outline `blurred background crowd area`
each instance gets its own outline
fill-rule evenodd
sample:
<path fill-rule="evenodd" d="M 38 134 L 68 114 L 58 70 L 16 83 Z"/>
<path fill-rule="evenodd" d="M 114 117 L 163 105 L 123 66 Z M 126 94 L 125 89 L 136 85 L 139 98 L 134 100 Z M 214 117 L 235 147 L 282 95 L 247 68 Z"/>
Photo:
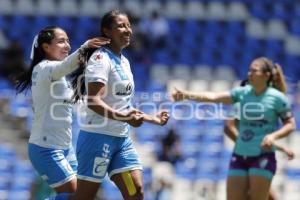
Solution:
<path fill-rule="evenodd" d="M 30 199 L 31 193 L 49 191 L 37 177 L 28 160 L 26 147 L 32 120 L 30 92 L 26 95 L 16 95 L 12 85 L 12 75 L 26 69 L 30 63 L 29 56 L 33 38 L 40 29 L 48 25 L 58 25 L 67 31 L 73 51 L 87 39 L 99 35 L 100 20 L 104 13 L 115 8 L 125 10 L 130 17 L 134 34 L 130 47 L 126 49 L 124 53 L 130 61 L 135 80 L 135 104 L 148 113 L 152 113 L 161 105 L 168 102 L 168 91 L 175 86 L 179 88 L 197 91 L 209 90 L 216 91 L 228 90 L 237 85 L 246 78 L 249 65 L 254 58 L 261 56 L 267 56 L 282 66 L 289 86 L 288 96 L 292 103 L 295 117 L 300 128 L 300 2 L 295 0 L 0 0 L 0 145 L 0 199 Z M 220 200 L 225 199 L 226 175 L 233 144 L 223 135 L 223 119 L 203 120 L 188 116 L 198 116 L 200 111 L 204 116 L 210 112 L 213 107 L 203 106 L 199 109 L 196 104 L 191 103 L 186 105 L 171 106 L 167 103 L 166 108 L 171 108 L 172 117 L 166 127 L 157 127 L 149 124 L 131 131 L 144 166 L 145 200 Z M 272 186 L 280 199 L 287 200 L 300 199 L 300 134 L 298 130 L 280 142 L 296 152 L 295 161 L 288 161 L 282 153 L 278 153 L 278 170 Z M 115 186 L 107 180 L 99 191 L 99 199 L 118 200 L 122 198 Z M 73 140 L 75 145 L 79 129 L 77 109 L 74 109 Z M 225 112 L 231 108 L 221 107 Z M 181 118 L 189 120 L 175 120 Z"/>

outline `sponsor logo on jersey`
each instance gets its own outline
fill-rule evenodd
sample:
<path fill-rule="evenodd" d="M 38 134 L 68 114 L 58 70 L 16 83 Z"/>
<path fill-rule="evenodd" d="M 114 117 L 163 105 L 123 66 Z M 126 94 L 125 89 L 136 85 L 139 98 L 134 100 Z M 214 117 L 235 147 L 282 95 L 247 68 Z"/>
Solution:
<path fill-rule="evenodd" d="M 128 83 L 125 88 L 121 89 L 123 88 L 118 88 L 118 91 L 116 91 L 116 95 L 123 96 L 131 95 L 132 91 L 132 84 L 130 83 Z"/>
<path fill-rule="evenodd" d="M 260 160 L 259 164 L 260 168 L 265 168 L 267 166 L 268 162 L 269 161 L 265 158 L 261 160 Z"/>
<path fill-rule="evenodd" d="M 101 157 L 96 157 L 94 161 L 93 174 L 95 176 L 103 177 L 106 173 L 109 162 L 109 159 Z"/>
<path fill-rule="evenodd" d="M 254 132 L 252 130 L 248 129 L 244 131 L 241 138 L 242 138 L 242 141 L 246 142 L 250 141 L 253 137 L 254 136 Z"/>

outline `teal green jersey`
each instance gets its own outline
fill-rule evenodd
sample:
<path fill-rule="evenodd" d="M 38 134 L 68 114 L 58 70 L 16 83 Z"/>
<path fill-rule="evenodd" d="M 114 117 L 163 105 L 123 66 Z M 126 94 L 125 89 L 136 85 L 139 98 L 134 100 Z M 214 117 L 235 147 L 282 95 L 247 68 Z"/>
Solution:
<path fill-rule="evenodd" d="M 238 125 L 239 135 L 235 147 L 234 152 L 240 155 L 249 156 L 256 156 L 262 153 L 261 144 L 262 140 L 266 135 L 271 133 L 277 129 L 279 120 L 280 119 L 284 120 L 291 117 L 291 106 L 288 100 L 285 95 L 281 92 L 269 86 L 261 95 L 256 96 L 254 89 L 251 85 L 247 85 L 249 86 L 235 88 L 231 91 L 231 95 L 232 99 L 235 104 L 236 112 L 236 117 L 239 121 Z"/>

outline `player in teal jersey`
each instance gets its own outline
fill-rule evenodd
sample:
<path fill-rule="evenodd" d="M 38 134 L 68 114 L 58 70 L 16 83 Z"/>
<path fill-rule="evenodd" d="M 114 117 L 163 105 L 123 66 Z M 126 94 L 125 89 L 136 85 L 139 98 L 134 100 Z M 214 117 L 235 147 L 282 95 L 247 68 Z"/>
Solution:
<path fill-rule="evenodd" d="M 238 114 L 236 118 L 240 120 L 238 128 L 240 134 L 237 139 L 231 161 L 227 185 L 227 199 L 234 200 L 246 199 L 250 196 L 250 200 L 267 200 L 271 183 L 276 170 L 276 162 L 274 150 L 274 144 L 276 140 L 287 136 L 295 130 L 295 120 L 291 113 L 291 107 L 285 95 L 287 88 L 282 70 L 279 64 L 274 64 L 269 58 L 261 57 L 254 60 L 250 66 L 248 75 L 249 85 L 242 87 L 234 88 L 233 90 L 224 92 L 205 92 L 193 93 L 176 89 L 172 96 L 173 101 L 192 100 L 202 102 L 206 102 L 230 104 L 238 103 Z M 280 118 L 283 123 L 282 127 L 278 128 L 278 122 Z"/>
<path fill-rule="evenodd" d="M 238 126 L 238 122 L 240 122 L 236 119 L 232 118 L 233 119 L 229 119 L 225 120 L 224 127 L 224 132 L 226 136 L 227 136 L 235 143 L 238 137 L 239 133 L 237 128 Z M 276 148 L 276 150 L 283 152 L 288 158 L 288 160 L 293 160 L 295 156 L 294 152 L 290 149 L 284 146 L 277 143 L 273 143 Z M 268 200 L 274 200 L 278 199 L 275 191 L 271 188 L 269 194 Z M 250 199 L 250 196 L 249 198 L 246 199 Z"/>

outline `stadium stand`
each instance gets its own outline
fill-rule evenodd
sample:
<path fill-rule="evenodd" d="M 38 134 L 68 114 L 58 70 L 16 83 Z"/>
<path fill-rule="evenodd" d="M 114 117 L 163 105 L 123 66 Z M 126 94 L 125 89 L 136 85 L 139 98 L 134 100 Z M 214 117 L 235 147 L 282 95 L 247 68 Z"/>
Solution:
<path fill-rule="evenodd" d="M 156 108 L 168 103 L 166 92 L 171 90 L 174 86 L 195 91 L 211 89 L 217 91 L 230 89 L 246 77 L 249 63 L 255 57 L 265 55 L 282 65 L 290 87 L 289 90 L 299 130 L 283 141 L 296 152 L 296 160 L 286 163 L 287 158 L 278 153 L 278 172 L 273 187 L 281 200 L 298 200 L 300 195 L 300 159 L 299 155 L 300 133 L 300 102 L 299 97 L 300 89 L 296 85 L 300 78 L 300 2 L 291 0 L 256 0 L 221 0 L 217 1 L 201 0 L 84 0 L 0 0 L 0 30 L 8 41 L 20 43 L 23 47 L 27 65 L 30 61 L 29 56 L 32 40 L 37 31 L 46 25 L 55 24 L 67 30 L 73 49 L 77 48 L 85 39 L 99 34 L 97 20 L 106 12 L 114 8 L 124 8 L 139 20 L 133 24 L 133 29 L 138 29 L 138 21 L 149 16 L 154 11 L 159 11 L 167 21 L 170 31 L 164 49 L 142 49 L 147 59 L 141 59 L 137 52 L 131 49 L 127 50 L 133 71 L 136 75 L 136 105 L 154 101 Z M 157 162 L 155 156 L 159 148 L 159 140 L 170 128 L 175 127 L 181 137 L 183 157 L 174 167 L 172 194 L 171 200 L 221 200 L 226 199 L 225 190 L 226 173 L 232 147 L 223 137 L 223 124 L 221 120 L 201 120 L 209 111 L 213 111 L 211 107 L 199 107 L 192 103 L 192 108 L 176 107 L 176 115 L 186 117 L 187 113 L 193 116 L 190 120 L 177 120 L 171 119 L 167 127 L 162 129 L 149 125 L 132 130 L 140 153 L 146 164 L 144 175 L 146 200 L 155 199 L 151 184 L 156 181 L 151 170 Z M 0 82 L 0 120 L 0 128 L 7 122 L 11 130 L 0 132 L 0 199 L 23 200 L 30 199 L 30 184 L 35 178 L 34 172 L 27 160 L 24 148 L 18 147 L 20 134 L 23 137 L 29 134 L 32 115 L 29 97 L 15 97 L 11 84 L 2 76 Z M 107 179 L 103 184 L 101 195 L 104 195 L 106 200 L 121 200 L 119 192 Z M 74 118 L 73 129 L 75 143 L 79 128 L 77 118 Z M 9 132 L 17 141 L 9 139 L 9 144 L 3 142 Z M 146 162 L 149 151 L 155 160 Z M 154 108 L 144 108 L 145 112 L 153 112 Z M 225 113 L 227 108 L 223 108 Z"/>

